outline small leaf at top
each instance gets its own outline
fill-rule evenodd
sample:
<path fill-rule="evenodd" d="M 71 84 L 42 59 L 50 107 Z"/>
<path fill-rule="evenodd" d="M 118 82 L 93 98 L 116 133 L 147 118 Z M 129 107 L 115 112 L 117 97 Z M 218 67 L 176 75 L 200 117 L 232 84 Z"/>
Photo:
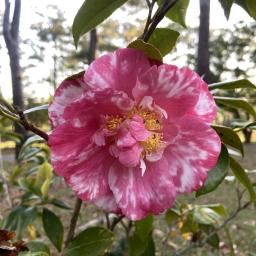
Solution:
<path fill-rule="evenodd" d="M 167 17 L 173 21 L 183 26 L 184 27 L 186 27 L 185 19 L 187 10 L 189 4 L 189 0 L 180 0 L 167 12 L 166 17 Z M 159 5 L 161 5 L 162 4 L 164 0 L 158 0 Z"/>
<path fill-rule="evenodd" d="M 140 39 L 139 39 L 130 43 L 127 47 L 128 48 L 132 48 L 142 52 L 148 58 L 152 60 L 156 60 L 160 62 L 162 62 L 162 56 L 159 50 L 153 45 L 149 43 L 147 43 Z"/>
<path fill-rule="evenodd" d="M 167 54 L 174 48 L 178 38 L 180 34 L 179 33 L 179 32 L 166 28 L 157 28 L 150 37 L 148 42 L 153 45 L 161 52 L 162 56 L 164 56 Z"/>
<path fill-rule="evenodd" d="M 128 0 L 85 0 L 83 4 L 77 13 L 73 22 L 72 29 L 73 36 L 76 47 L 77 45 L 80 37 L 89 31 L 94 28 L 107 18 L 117 9 L 124 4 Z"/>
<path fill-rule="evenodd" d="M 229 19 L 229 17 L 231 9 L 233 2 L 233 0 L 219 0 L 220 3 L 224 11 L 226 18 Z"/>

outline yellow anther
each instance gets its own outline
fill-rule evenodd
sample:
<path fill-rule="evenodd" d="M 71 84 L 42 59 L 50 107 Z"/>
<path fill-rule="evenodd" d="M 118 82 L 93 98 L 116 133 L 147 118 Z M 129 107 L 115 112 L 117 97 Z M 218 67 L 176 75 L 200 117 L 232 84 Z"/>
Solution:
<path fill-rule="evenodd" d="M 150 137 L 145 141 L 141 143 L 144 149 L 144 152 L 147 154 L 149 154 L 157 151 L 160 147 L 162 143 L 162 135 L 158 133 L 152 133 Z"/>
<path fill-rule="evenodd" d="M 108 116 L 107 118 L 106 125 L 108 129 L 109 130 L 113 131 L 117 129 L 122 122 L 123 120 L 123 118 L 117 115 L 118 116 Z"/>

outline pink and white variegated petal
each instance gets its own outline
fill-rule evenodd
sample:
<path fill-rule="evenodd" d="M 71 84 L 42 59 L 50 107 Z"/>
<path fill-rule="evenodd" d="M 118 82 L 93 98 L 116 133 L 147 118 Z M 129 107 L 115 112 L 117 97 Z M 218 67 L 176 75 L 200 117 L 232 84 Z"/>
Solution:
<path fill-rule="evenodd" d="M 175 132 L 172 134 L 176 137 L 171 139 L 170 145 L 165 148 L 164 155 L 169 164 L 168 169 L 171 174 L 173 181 L 178 193 L 189 193 L 198 190 L 203 184 L 207 176 L 208 171 L 214 167 L 217 161 L 221 148 L 221 143 L 219 137 L 214 130 L 198 118 L 186 116 L 173 124 Z"/>
<path fill-rule="evenodd" d="M 125 91 L 130 97 L 133 86 L 135 86 L 138 74 L 143 73 L 151 66 L 148 60 L 144 55 L 144 54 L 134 49 L 126 48 L 124 49 L 118 49 L 113 53 L 104 55 L 96 60 L 90 65 L 85 74 L 84 79 L 87 84 L 93 88 L 101 88 L 99 89 L 108 88 L 112 88 L 118 90 Z"/>
<path fill-rule="evenodd" d="M 146 170 L 143 176 L 140 167 L 131 168 L 127 168 L 117 161 L 111 166 L 109 174 L 109 184 L 117 203 L 123 214 L 132 220 L 139 220 L 150 214 L 159 214 L 171 207 L 175 199 L 176 191 L 175 187 L 172 182 L 172 178 L 167 170 L 168 164 L 166 160 L 162 159 L 163 160 L 153 163 L 147 163 Z"/>
<path fill-rule="evenodd" d="M 85 152 L 90 152 L 93 148 L 91 144 L 91 138 L 96 128 L 92 129 L 92 127 L 75 127 L 74 124 L 75 123 L 67 122 L 58 126 L 53 130 L 49 136 L 48 144 L 51 149 L 51 161 L 56 173 L 61 176 L 65 176 L 66 171 L 67 173 L 66 166 L 73 163 L 71 162 L 80 158 L 78 157 Z"/>
<path fill-rule="evenodd" d="M 51 120 L 53 127 L 55 127 L 65 122 L 63 118 L 63 114 L 66 107 L 70 105 L 73 102 L 77 100 L 81 97 L 82 93 L 89 89 L 89 88 L 83 80 L 84 72 L 82 72 L 78 74 L 64 80 L 57 89 L 54 96 L 53 101 L 50 105 L 48 111 L 50 120 Z"/>
<path fill-rule="evenodd" d="M 89 90 L 82 95 L 79 100 L 75 102 L 65 109 L 63 116 L 63 120 L 69 120 L 78 124 L 85 125 L 91 120 L 98 120 L 98 123 L 101 119 L 100 116 L 112 115 L 114 116 L 124 112 L 129 111 L 133 108 L 134 102 L 128 97 L 126 93 L 119 91 L 114 90 L 110 88 L 99 90 Z"/>
<path fill-rule="evenodd" d="M 110 191 L 108 183 L 108 171 L 114 160 L 110 155 L 107 148 L 101 147 L 102 148 L 95 147 L 94 152 L 85 151 L 78 156 L 73 162 L 69 162 L 65 168 L 65 175 L 64 177 L 67 184 L 68 184 L 80 199 L 87 201 L 92 201 L 97 200 L 108 195 Z"/>
<path fill-rule="evenodd" d="M 214 120 L 216 116 L 217 112 L 217 108 L 214 100 L 212 95 L 209 91 L 208 89 L 208 85 L 203 81 L 202 80 L 202 85 L 200 94 L 199 99 L 196 105 L 195 106 L 189 113 L 190 114 L 198 117 L 204 121 L 208 124 L 211 124 Z"/>
<path fill-rule="evenodd" d="M 135 98 L 136 102 L 140 103 L 145 96 L 151 96 L 153 99 L 155 104 L 157 105 L 167 113 L 169 119 L 173 120 L 179 118 L 185 114 L 192 109 L 193 109 L 197 102 L 198 101 L 201 88 L 201 79 L 196 73 L 192 71 L 188 68 L 179 68 L 175 66 L 171 65 L 163 64 L 163 65 L 151 67 L 148 71 L 144 73 L 139 75 L 138 80 L 136 86 L 133 90 L 133 95 Z"/>
<path fill-rule="evenodd" d="M 121 211 L 118 207 L 113 194 L 111 190 L 109 190 L 109 194 L 107 194 L 93 201 L 95 205 L 102 209 L 103 210 L 107 212 L 109 212 L 119 214 L 121 213 Z"/>

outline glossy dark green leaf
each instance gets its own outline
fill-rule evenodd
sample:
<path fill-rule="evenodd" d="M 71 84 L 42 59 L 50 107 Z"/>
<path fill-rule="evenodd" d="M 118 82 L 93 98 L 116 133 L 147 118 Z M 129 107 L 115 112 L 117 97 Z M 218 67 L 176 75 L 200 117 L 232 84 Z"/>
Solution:
<path fill-rule="evenodd" d="M 57 215 L 51 211 L 45 208 L 44 207 L 42 217 L 43 225 L 45 232 L 47 236 L 53 244 L 58 250 L 60 252 L 62 247 L 64 232 L 63 224 L 62 223 Z"/>
<path fill-rule="evenodd" d="M 190 1 L 188 0 L 180 0 L 170 9 L 171 10 L 167 12 L 166 17 L 167 17 L 173 21 L 183 26 L 184 27 L 186 27 L 185 19 L 188 6 Z M 163 0 L 158 0 L 159 5 L 162 4 Z"/>
<path fill-rule="evenodd" d="M 37 216 L 37 211 L 35 207 L 27 207 L 22 205 L 18 205 L 20 206 L 15 207 L 8 216 L 4 223 L 3 228 L 9 230 L 15 231 L 17 236 L 17 239 L 21 239 L 22 238 L 22 234 L 25 228 L 34 221 Z"/>
<path fill-rule="evenodd" d="M 240 88 L 245 88 L 256 89 L 256 86 L 247 79 L 239 79 L 241 80 L 237 80 L 225 82 L 221 82 L 217 83 L 209 84 L 209 90 L 220 89 L 226 90 L 230 90 Z"/>
<path fill-rule="evenodd" d="M 26 245 L 28 248 L 30 252 L 44 252 L 48 254 L 49 255 L 50 255 L 50 251 L 47 245 L 44 243 L 43 242 L 34 240 L 35 241 L 30 241 L 26 243 Z"/>
<path fill-rule="evenodd" d="M 94 227 L 86 229 L 79 234 L 70 242 L 68 246 L 64 251 L 64 256 L 81 256 L 82 251 L 82 255 L 91 256 L 99 256 L 103 255 L 106 250 L 109 249 L 112 244 L 114 240 L 114 236 L 113 233 L 108 230 L 101 227 Z"/>
<path fill-rule="evenodd" d="M 234 158 L 230 157 L 230 167 L 234 175 L 237 179 L 247 190 L 250 196 L 250 200 L 253 202 L 256 202 L 256 193 L 250 180 L 244 169 Z"/>
<path fill-rule="evenodd" d="M 97 26 L 99 24 L 107 18 L 117 9 L 124 4 L 128 0 L 86 0 L 81 7 L 77 13 L 73 22 L 72 31 L 75 44 L 77 46 L 79 39 L 81 36 Z"/>
<path fill-rule="evenodd" d="M 232 131 L 234 130 L 228 127 L 216 125 L 212 125 L 212 128 L 217 132 L 221 139 L 221 140 L 223 143 L 233 147 L 241 152 L 242 155 L 244 155 L 244 152 L 243 145 L 239 137 L 236 132 Z"/>
<path fill-rule="evenodd" d="M 256 19 L 255 1 L 253 0 L 234 0 L 234 2 L 244 9 L 252 18 Z"/>
<path fill-rule="evenodd" d="M 139 39 L 130 43 L 130 44 L 126 47 L 135 49 L 144 53 L 144 55 L 150 59 L 155 60 L 162 62 L 162 56 L 159 50 L 153 45 L 149 43 L 147 43 L 140 39 Z"/>
<path fill-rule="evenodd" d="M 152 238 L 153 224 L 153 217 L 154 216 L 150 215 L 140 221 L 136 221 L 135 224 L 135 230 L 132 236 L 130 238 L 129 236 L 128 245 L 128 255 L 131 256 L 151 256 L 155 255 L 155 249 L 154 242 Z"/>
<path fill-rule="evenodd" d="M 150 37 L 148 42 L 156 47 L 160 52 L 162 56 L 164 56 L 170 52 L 175 46 L 178 38 L 180 34 L 179 33 L 179 32 L 166 28 L 157 28 Z"/>
<path fill-rule="evenodd" d="M 54 205 L 60 208 L 68 210 L 73 209 L 63 201 L 55 198 L 54 198 L 50 200 L 49 203 Z"/>
<path fill-rule="evenodd" d="M 225 145 L 222 145 L 221 152 L 218 159 L 216 166 L 211 170 L 210 171 L 204 185 L 197 191 L 196 196 L 200 196 L 208 193 L 216 189 L 221 183 L 227 174 L 228 173 L 229 165 L 229 155 L 227 149 Z"/>
<path fill-rule="evenodd" d="M 233 0 L 219 0 L 219 2 L 220 2 L 225 14 L 226 18 L 229 19 L 229 17 L 231 9 L 233 2 Z"/>
<path fill-rule="evenodd" d="M 252 17 L 256 20 L 256 4 L 255 0 L 245 0 L 247 7 L 249 11 L 249 13 L 251 16 Z"/>
<path fill-rule="evenodd" d="M 154 221 L 153 215 L 150 215 L 148 216 L 142 220 L 138 221 L 135 222 L 135 231 L 142 240 L 147 239 L 147 236 L 152 232 L 153 228 L 153 219 Z"/>
<path fill-rule="evenodd" d="M 256 113 L 252 105 L 245 99 L 225 97 L 214 96 L 216 103 L 224 105 L 232 108 L 236 108 L 241 109 L 249 113 L 250 114 L 256 119 Z"/>
<path fill-rule="evenodd" d="M 218 249 L 219 249 L 220 238 L 219 237 L 217 233 L 213 235 L 207 239 L 207 243 L 213 247 L 213 248 Z M 205 235 L 209 235 L 215 228 L 214 225 L 200 225 L 200 230 L 201 230 L 207 234 Z"/>

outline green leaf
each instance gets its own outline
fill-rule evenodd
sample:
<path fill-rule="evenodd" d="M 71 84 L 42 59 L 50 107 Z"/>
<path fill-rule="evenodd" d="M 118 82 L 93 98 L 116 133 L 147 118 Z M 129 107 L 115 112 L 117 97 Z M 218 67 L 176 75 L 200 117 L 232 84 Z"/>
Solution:
<path fill-rule="evenodd" d="M 97 26 L 99 24 L 107 18 L 117 9 L 124 4 L 128 0 L 86 0 L 81 7 L 77 13 L 73 22 L 72 29 L 73 36 L 76 47 L 78 44 L 79 39 L 81 36 Z"/>
<path fill-rule="evenodd" d="M 248 190 L 250 197 L 250 201 L 255 202 L 256 202 L 256 192 L 255 192 L 252 184 L 248 176 L 243 168 L 234 158 L 230 157 L 230 167 L 233 172 L 234 175 L 244 187 Z"/>
<path fill-rule="evenodd" d="M 256 5 L 255 0 L 245 0 L 247 6 L 249 11 L 250 16 L 253 17 L 256 21 Z"/>
<path fill-rule="evenodd" d="M 233 0 L 219 0 L 219 2 L 220 2 L 225 14 L 226 18 L 229 19 L 229 17 L 231 9 L 233 2 Z"/>
<path fill-rule="evenodd" d="M 26 243 L 26 245 L 28 248 L 30 252 L 44 252 L 48 254 L 49 255 L 50 255 L 50 251 L 47 245 L 44 243 L 43 242 L 34 240 L 35 241 L 30 241 Z"/>
<path fill-rule="evenodd" d="M 52 204 L 60 208 L 68 210 L 73 209 L 64 202 L 58 199 L 54 198 L 52 199 L 48 202 L 48 203 Z"/>
<path fill-rule="evenodd" d="M 241 80 L 237 80 L 226 82 L 221 82 L 217 83 L 209 84 L 209 90 L 219 89 L 228 90 L 240 88 L 243 88 L 256 89 L 256 86 L 247 79 L 239 79 Z"/>
<path fill-rule="evenodd" d="M 142 52 L 147 57 L 150 59 L 155 60 L 162 62 L 162 56 L 159 50 L 153 45 L 149 43 L 147 43 L 140 39 L 139 39 L 130 43 L 127 47 L 128 48 L 132 48 Z"/>
<path fill-rule="evenodd" d="M 27 207 L 22 205 L 18 205 L 20 206 L 15 207 L 8 216 L 4 223 L 3 228 L 9 230 L 15 231 L 17 235 L 17 239 L 21 239 L 22 238 L 22 234 L 25 228 L 34 221 L 37 216 L 37 212 L 36 208 L 32 207 Z"/>
<path fill-rule="evenodd" d="M 51 211 L 45 208 L 44 207 L 42 217 L 43 225 L 45 232 L 47 236 L 53 244 L 58 250 L 60 253 L 61 249 L 63 240 L 64 232 L 63 224 L 61 222 L 58 216 L 57 216 Z"/>
<path fill-rule="evenodd" d="M 150 215 L 148 216 L 142 220 L 138 221 L 135 222 L 135 231 L 136 233 L 142 240 L 147 239 L 148 235 L 152 232 L 153 228 L 153 219 L 154 221 L 153 215 Z"/>
<path fill-rule="evenodd" d="M 209 225 L 214 225 L 220 223 L 221 219 L 222 219 L 220 215 L 215 211 L 210 208 L 206 207 L 204 207 L 198 206 L 200 207 L 195 207 L 193 214 L 194 221 L 200 224 Z"/>
<path fill-rule="evenodd" d="M 252 106 L 246 99 L 225 97 L 214 96 L 216 103 L 225 105 L 226 106 L 233 108 L 239 108 L 249 113 L 250 114 L 256 119 L 256 113 L 253 107 Z"/>
<path fill-rule="evenodd" d="M 224 206 L 221 204 L 204 204 L 206 205 L 201 205 L 199 206 L 205 208 L 209 208 L 211 209 L 220 215 L 220 216 L 225 217 L 227 216 L 227 213 Z"/>
<path fill-rule="evenodd" d="M 91 256 L 99 256 L 103 255 L 106 250 L 111 246 L 114 240 L 114 236 L 113 233 L 108 230 L 101 227 L 94 227 L 86 229 L 79 234 L 69 243 L 67 247 L 64 251 L 64 256 L 81 256 L 82 251 L 82 255 Z"/>
<path fill-rule="evenodd" d="M 37 106 L 26 110 L 22 113 L 27 114 L 37 111 L 46 110 L 48 110 L 48 105 L 40 105 L 42 106 Z"/>
<path fill-rule="evenodd" d="M 50 183 L 53 176 L 52 166 L 47 162 L 46 161 L 41 165 L 39 166 L 36 177 L 34 185 L 35 190 L 37 190 L 39 194 L 43 196 L 45 199 L 48 195 L 48 192 Z"/>
<path fill-rule="evenodd" d="M 170 52 L 174 47 L 180 34 L 179 33 L 179 32 L 166 28 L 157 28 L 150 37 L 148 42 L 156 47 L 160 52 L 162 56 L 164 56 Z"/>
<path fill-rule="evenodd" d="M 196 193 L 196 195 L 197 197 L 208 193 L 216 189 L 221 183 L 227 174 L 228 173 L 229 165 L 229 155 L 226 146 L 222 144 L 221 152 L 218 159 L 216 166 L 208 173 L 208 176 L 205 183 Z"/>
<path fill-rule="evenodd" d="M 168 209 L 166 213 L 165 214 L 165 219 L 168 225 L 172 225 L 173 221 L 181 216 L 178 214 L 177 213 L 177 212 L 172 209 Z"/>
<path fill-rule="evenodd" d="M 12 140 L 18 143 L 22 141 L 23 140 L 23 136 L 20 134 L 14 132 L 6 131 L 0 131 L 0 138 L 3 139 Z"/>
<path fill-rule="evenodd" d="M 233 129 L 224 126 L 212 125 L 212 128 L 217 132 L 221 139 L 221 140 L 223 143 L 233 147 L 241 152 L 242 155 L 244 155 L 244 152 L 243 145 L 239 137 L 236 132 L 233 131 Z"/>
<path fill-rule="evenodd" d="M 185 19 L 187 10 L 189 4 L 189 0 L 180 0 L 167 12 L 166 17 L 167 17 L 173 21 L 183 26 L 184 27 L 186 27 Z M 161 4 L 163 3 L 163 0 L 158 0 L 158 3 Z"/>

